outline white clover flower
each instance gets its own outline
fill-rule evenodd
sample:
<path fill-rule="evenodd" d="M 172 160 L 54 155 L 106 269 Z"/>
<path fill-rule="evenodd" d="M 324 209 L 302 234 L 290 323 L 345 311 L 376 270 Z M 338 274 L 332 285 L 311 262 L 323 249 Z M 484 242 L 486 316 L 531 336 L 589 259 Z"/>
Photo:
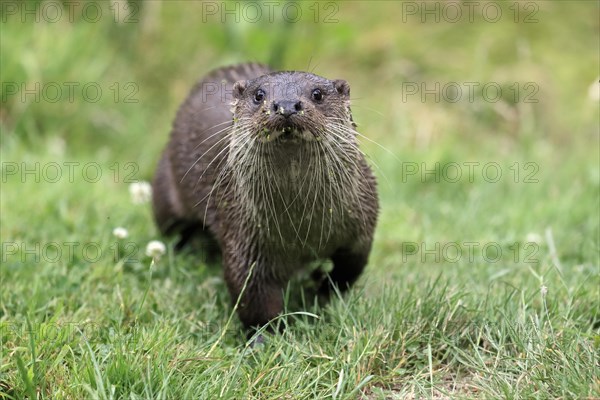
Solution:
<path fill-rule="evenodd" d="M 598 78 L 589 86 L 588 91 L 588 98 L 593 101 L 600 101 L 600 78 Z"/>
<path fill-rule="evenodd" d="M 52 138 L 48 140 L 48 146 L 47 144 L 48 149 L 52 154 L 61 156 L 65 154 L 66 146 L 66 144 L 65 140 L 61 137 L 52 137 Z"/>
<path fill-rule="evenodd" d="M 129 190 L 133 204 L 142 204 L 146 203 L 151 200 L 152 189 L 150 183 L 142 181 L 130 184 Z"/>
<path fill-rule="evenodd" d="M 161 256 L 165 254 L 166 250 L 166 248 L 165 244 L 160 241 L 154 240 L 148 243 L 146 247 L 146 255 L 156 260 L 160 259 Z"/>
<path fill-rule="evenodd" d="M 539 234 L 535 233 L 531 232 L 533 233 L 528 233 L 526 236 L 526 242 L 529 243 L 535 243 L 539 244 L 542 242 L 542 238 Z"/>
<path fill-rule="evenodd" d="M 543 284 L 540 288 L 540 290 L 542 297 L 545 297 L 548 292 L 548 287 L 544 285 Z"/>
<path fill-rule="evenodd" d="M 121 227 L 117 227 L 113 229 L 113 232 L 112 232 L 115 237 L 119 239 L 124 239 L 128 237 L 128 232 L 125 228 Z"/>

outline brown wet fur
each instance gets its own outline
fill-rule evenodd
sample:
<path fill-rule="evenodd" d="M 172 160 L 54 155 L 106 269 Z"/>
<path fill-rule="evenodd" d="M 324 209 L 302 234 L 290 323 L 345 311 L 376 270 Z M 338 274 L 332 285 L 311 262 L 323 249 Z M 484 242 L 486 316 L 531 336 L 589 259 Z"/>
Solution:
<path fill-rule="evenodd" d="M 333 267 L 328 279 L 323 281 L 320 292 L 326 296 L 331 290 L 331 282 L 344 292 L 356 281 L 367 263 L 378 213 L 378 202 L 375 179 L 356 143 L 356 133 L 349 102 L 350 85 L 343 80 L 329 80 L 309 73 L 295 71 L 273 72 L 261 64 L 243 64 L 214 70 L 195 86 L 177 113 L 169 141 L 162 155 L 153 182 L 153 211 L 158 226 L 163 234 L 179 234 L 181 245 L 193 237 L 200 237 L 206 245 L 203 251 L 222 254 L 225 279 L 234 304 L 247 281 L 247 285 L 240 300 L 238 311 L 240 319 L 246 328 L 263 326 L 283 311 L 283 291 L 292 275 L 314 261 L 331 258 Z"/>

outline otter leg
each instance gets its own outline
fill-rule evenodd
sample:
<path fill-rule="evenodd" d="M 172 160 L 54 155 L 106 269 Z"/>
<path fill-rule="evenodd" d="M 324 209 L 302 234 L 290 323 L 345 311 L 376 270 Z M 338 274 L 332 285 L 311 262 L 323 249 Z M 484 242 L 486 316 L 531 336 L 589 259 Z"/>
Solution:
<path fill-rule="evenodd" d="M 271 320 L 279 315 L 283 310 L 283 296 L 281 286 L 268 283 L 262 282 L 256 286 L 246 287 L 246 293 L 242 294 L 242 297 L 238 306 L 238 315 L 245 328 L 250 329 L 255 328 L 259 328 L 267 324 Z M 275 326 L 269 326 L 267 331 L 274 332 Z"/>
<path fill-rule="evenodd" d="M 322 283 L 319 292 L 322 295 L 329 296 L 333 289 L 333 284 L 342 292 L 347 290 L 359 277 L 367 263 L 368 259 L 369 251 L 354 251 L 343 248 L 337 250 L 331 257 L 333 264 L 333 269 L 329 274 L 329 278 Z"/>
<path fill-rule="evenodd" d="M 264 326 L 271 320 L 279 315 L 283 309 L 283 289 L 281 284 L 264 276 L 261 272 L 265 270 L 264 265 L 256 265 L 244 289 L 244 285 L 251 268 L 244 259 L 233 263 L 228 260 L 224 260 L 225 279 L 234 305 L 239 300 L 237 312 L 242 323 L 246 329 L 258 328 Z"/>

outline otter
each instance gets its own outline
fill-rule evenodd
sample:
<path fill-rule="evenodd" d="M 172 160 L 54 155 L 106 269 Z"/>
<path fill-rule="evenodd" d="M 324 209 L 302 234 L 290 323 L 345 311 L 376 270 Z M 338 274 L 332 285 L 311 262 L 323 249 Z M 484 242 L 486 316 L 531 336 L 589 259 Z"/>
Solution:
<path fill-rule="evenodd" d="M 366 265 L 372 244 L 379 206 L 375 178 L 357 143 L 357 133 L 350 107 L 350 86 L 345 80 L 330 80 L 311 73 L 296 71 L 275 72 L 262 64 L 246 63 L 214 70 L 195 85 L 177 113 L 169 141 L 159 162 L 153 182 L 153 211 L 158 227 L 164 235 L 179 234 L 181 245 L 194 235 L 206 240 L 208 248 L 218 248 L 222 256 L 225 281 L 242 323 L 248 330 L 266 325 L 283 311 L 283 290 L 294 273 L 315 261 L 330 259 L 334 268 L 319 283 L 319 294 L 327 297 L 335 287 L 344 292 L 356 281 Z"/>

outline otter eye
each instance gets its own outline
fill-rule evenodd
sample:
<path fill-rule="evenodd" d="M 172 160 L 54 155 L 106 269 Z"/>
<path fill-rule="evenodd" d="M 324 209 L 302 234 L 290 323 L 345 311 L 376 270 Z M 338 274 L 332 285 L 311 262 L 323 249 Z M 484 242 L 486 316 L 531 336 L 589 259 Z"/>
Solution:
<path fill-rule="evenodd" d="M 311 94 L 313 100 L 320 102 L 323 98 L 323 94 L 321 90 L 319 89 L 314 89 Z"/>
<path fill-rule="evenodd" d="M 254 96 L 254 100 L 255 104 L 259 104 L 260 103 L 264 100 L 265 94 L 264 90 L 260 89 L 258 89 L 255 94 Z"/>

